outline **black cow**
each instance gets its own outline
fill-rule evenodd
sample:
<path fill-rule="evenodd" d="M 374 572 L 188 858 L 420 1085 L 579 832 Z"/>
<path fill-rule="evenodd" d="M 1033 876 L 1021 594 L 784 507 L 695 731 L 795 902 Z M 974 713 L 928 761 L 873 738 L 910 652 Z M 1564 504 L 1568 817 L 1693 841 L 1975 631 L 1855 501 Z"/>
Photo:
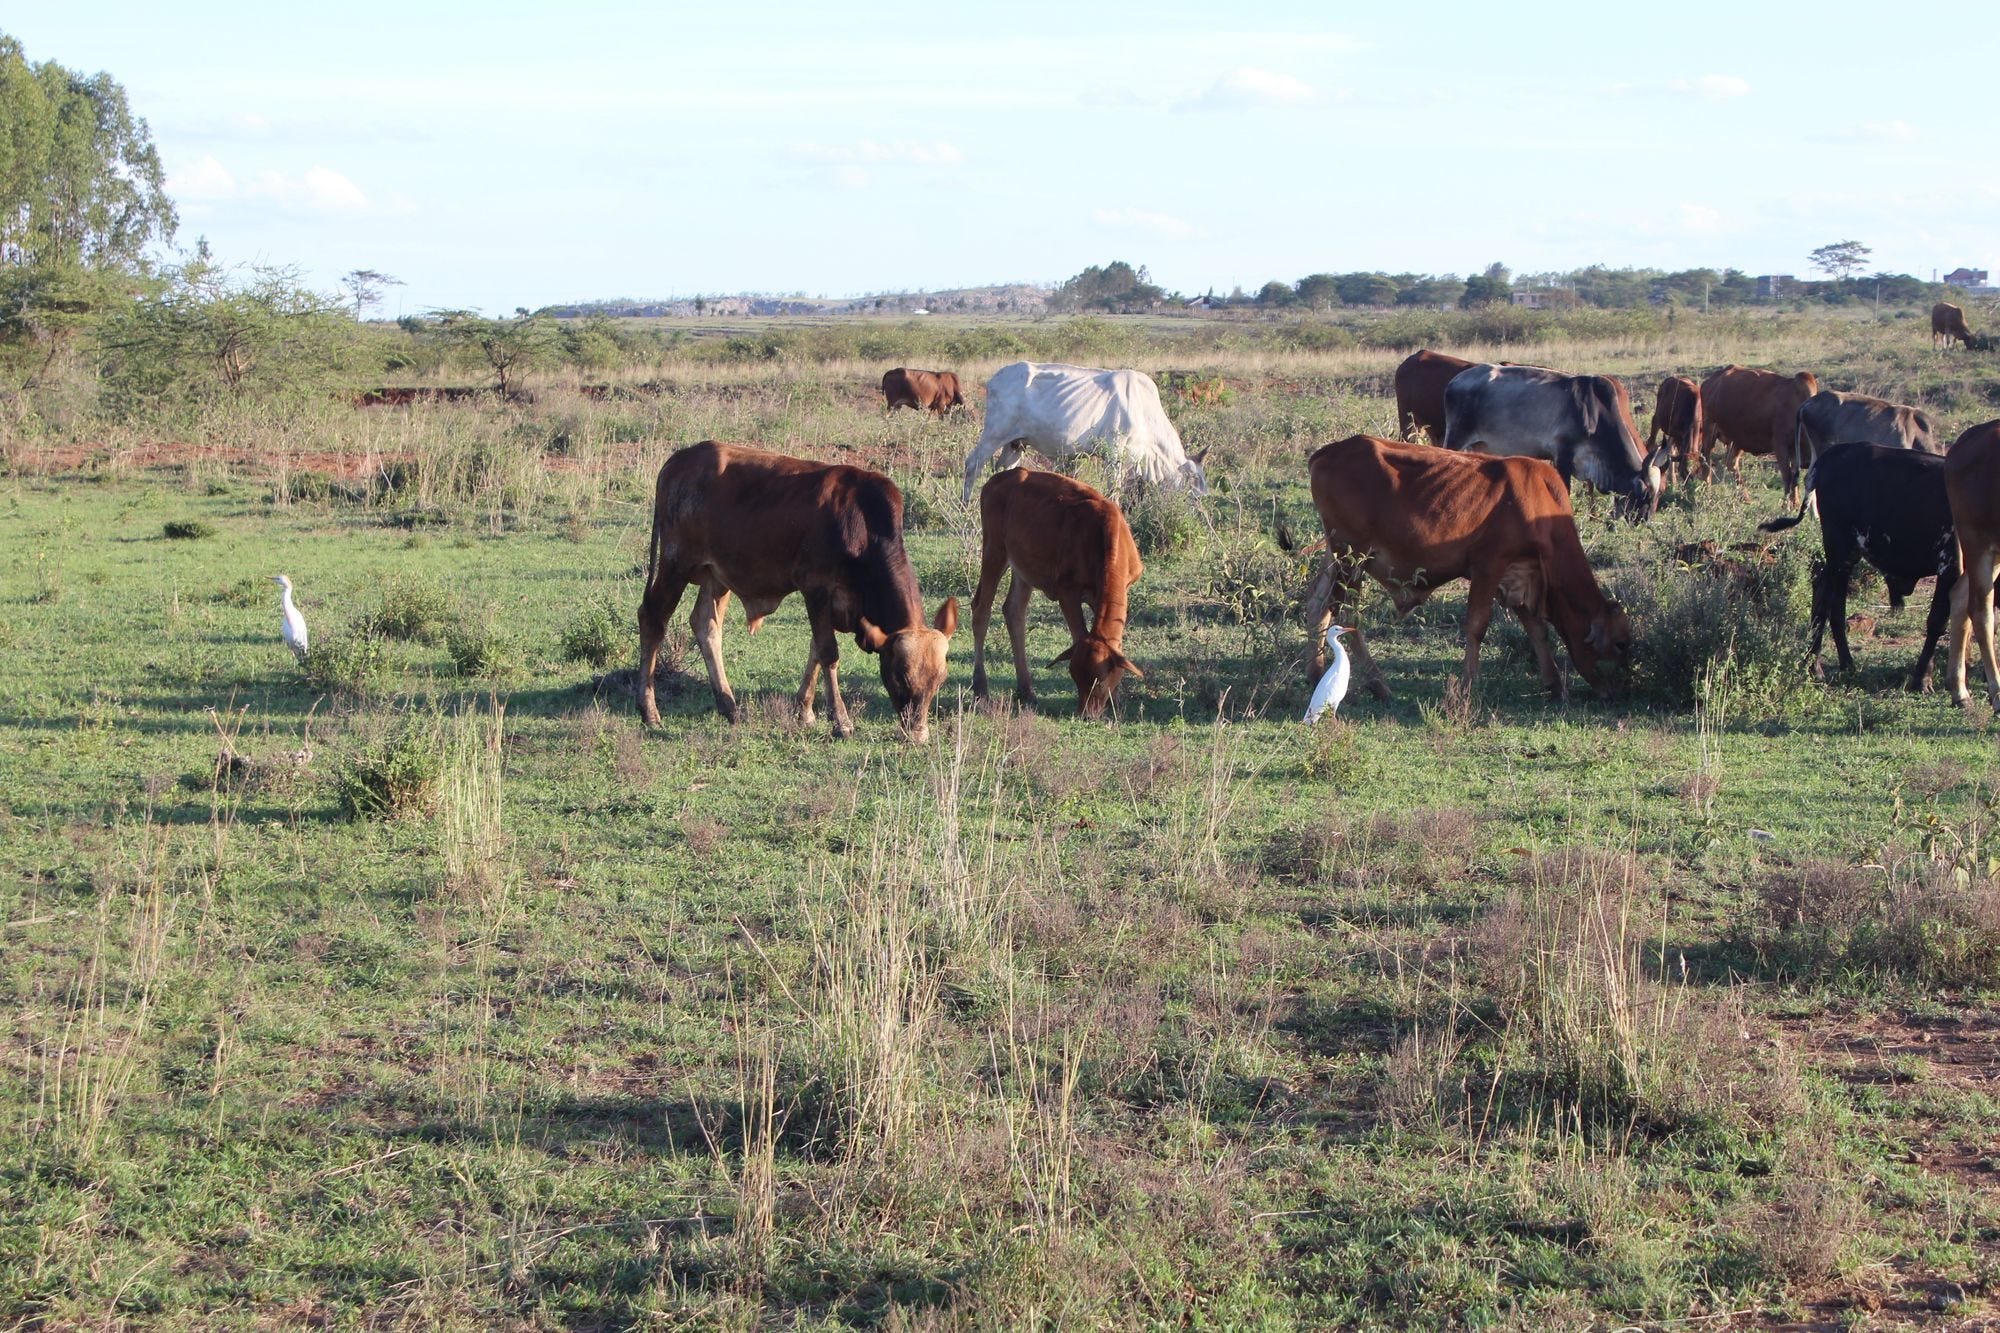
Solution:
<path fill-rule="evenodd" d="M 1816 495 L 1824 555 L 1814 574 L 1812 655 L 1816 667 L 1824 630 L 1830 623 L 1841 670 L 1854 669 L 1846 635 L 1846 604 L 1850 578 L 1862 558 L 1883 574 L 1894 607 L 1899 607 L 1920 579 L 1937 579 L 1921 650 L 1907 684 L 1911 690 L 1929 691 L 1931 661 L 1949 614 L 1952 587 L 1958 576 L 1958 556 L 1945 482 L 1945 459 L 1931 454 L 1861 442 L 1847 442 L 1825 449 L 1807 472 L 1799 514 L 1760 524 L 1763 531 L 1776 532 L 1798 525 Z"/>
<path fill-rule="evenodd" d="M 1663 444 L 1650 458 L 1642 454 L 1625 387 L 1615 379 L 1595 375 L 1571 376 L 1545 367 L 1479 364 L 1460 372 L 1445 388 L 1445 448 L 1462 451 L 1477 449 L 1496 455 L 1543 458 L 1554 463 L 1566 487 L 1579 474 L 1596 489 L 1618 497 L 1621 510 L 1634 519 L 1650 518 L 1657 506 L 1670 449 Z"/>

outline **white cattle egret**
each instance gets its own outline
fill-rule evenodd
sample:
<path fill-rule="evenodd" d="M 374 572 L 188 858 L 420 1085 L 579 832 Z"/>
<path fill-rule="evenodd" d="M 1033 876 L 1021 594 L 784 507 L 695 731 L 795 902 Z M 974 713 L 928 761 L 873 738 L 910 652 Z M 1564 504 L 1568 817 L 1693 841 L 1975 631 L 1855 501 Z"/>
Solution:
<path fill-rule="evenodd" d="M 1348 689 L 1350 674 L 1348 654 L 1338 640 L 1338 636 L 1348 631 L 1347 627 L 1333 625 L 1327 630 L 1326 641 L 1333 653 L 1333 663 L 1317 683 L 1304 716 L 1306 723 L 1314 723 L 1322 713 L 1330 710 L 1336 713 Z"/>
<path fill-rule="evenodd" d="M 282 588 L 282 634 L 284 641 L 299 659 L 304 660 L 308 650 L 308 632 L 306 623 L 301 613 L 294 603 L 292 584 L 287 576 L 279 575 L 270 578 Z"/>

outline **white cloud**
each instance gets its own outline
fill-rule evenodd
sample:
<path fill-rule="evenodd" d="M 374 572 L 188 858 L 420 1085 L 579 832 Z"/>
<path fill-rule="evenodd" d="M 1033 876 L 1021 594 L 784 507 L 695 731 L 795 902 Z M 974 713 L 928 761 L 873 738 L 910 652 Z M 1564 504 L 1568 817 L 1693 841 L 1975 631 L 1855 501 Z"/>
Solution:
<path fill-rule="evenodd" d="M 1318 93 L 1305 82 L 1287 74 L 1245 66 L 1229 70 L 1202 92 L 1181 99 L 1173 104 L 1176 111 L 1207 111 L 1249 109 L 1306 105 L 1318 100 Z"/>
<path fill-rule="evenodd" d="M 1195 239 L 1207 236 L 1206 230 L 1186 220 L 1163 213 L 1133 208 L 1099 209 L 1092 213 L 1092 220 L 1099 225 L 1111 229 L 1141 233 L 1165 239 Z"/>
<path fill-rule="evenodd" d="M 1895 119 L 1886 121 L 1867 121 L 1828 132 L 1817 137 L 1822 141 L 1842 144 L 1865 145 L 1898 144 L 1907 143 L 1917 138 L 1916 128 L 1904 120 Z"/>
<path fill-rule="evenodd" d="M 198 202 L 235 200 L 270 203 L 290 211 L 327 214 L 350 215 L 385 211 L 347 175 L 322 165 L 314 165 L 300 175 L 267 168 L 241 180 L 212 155 L 204 154 L 185 167 L 174 169 L 169 175 L 169 190 L 176 197 Z M 387 211 L 408 211 L 408 202 L 398 200 Z"/>
<path fill-rule="evenodd" d="M 174 198 L 201 200 L 234 198 L 238 191 L 238 185 L 233 175 L 212 155 L 203 155 L 186 168 L 173 170 L 168 177 L 168 191 Z"/>
<path fill-rule="evenodd" d="M 831 167 L 825 175 L 836 188 L 847 191 L 856 191 L 865 189 L 873 183 L 873 176 L 863 168 L 848 163 Z"/>
<path fill-rule="evenodd" d="M 1745 96 L 1751 93 L 1753 86 L 1745 79 L 1735 75 L 1707 74 L 1691 79 L 1670 80 L 1665 86 L 1671 92 L 1692 96 L 1705 101 L 1720 101 Z"/>
<path fill-rule="evenodd" d="M 903 164 L 928 167 L 956 166 L 965 162 L 965 155 L 955 144 L 940 140 L 931 141 L 901 140 L 890 142 L 863 140 L 852 144 L 827 144 L 808 142 L 793 144 L 791 151 L 794 157 L 807 161 L 832 164 Z"/>
<path fill-rule="evenodd" d="M 1677 209 L 1681 229 L 1688 232 L 1706 234 L 1716 232 L 1721 228 L 1722 216 L 1718 210 L 1702 204 L 1682 202 Z"/>

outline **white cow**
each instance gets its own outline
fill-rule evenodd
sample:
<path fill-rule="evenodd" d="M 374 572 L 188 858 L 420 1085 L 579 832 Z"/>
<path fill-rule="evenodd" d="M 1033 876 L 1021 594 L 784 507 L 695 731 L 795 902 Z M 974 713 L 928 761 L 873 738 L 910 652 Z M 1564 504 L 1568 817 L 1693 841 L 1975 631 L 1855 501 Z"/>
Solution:
<path fill-rule="evenodd" d="M 1208 493 L 1202 463 L 1206 449 L 1190 457 L 1162 405 L 1157 386 L 1149 376 L 1131 369 L 1103 370 L 1053 363 L 1020 362 L 1003 367 L 988 380 L 984 425 L 979 442 L 966 461 L 964 499 L 969 503 L 979 472 L 997 456 L 1000 468 L 1015 466 L 1025 444 L 1054 461 L 1083 453 L 1103 453 L 1116 486 L 1128 467 L 1148 482 L 1190 486 L 1197 496 Z"/>

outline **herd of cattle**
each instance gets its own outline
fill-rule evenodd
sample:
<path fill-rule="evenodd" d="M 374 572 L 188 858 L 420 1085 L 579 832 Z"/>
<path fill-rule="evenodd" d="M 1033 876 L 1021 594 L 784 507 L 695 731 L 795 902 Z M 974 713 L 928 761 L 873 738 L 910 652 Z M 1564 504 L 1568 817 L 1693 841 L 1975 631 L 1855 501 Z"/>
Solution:
<path fill-rule="evenodd" d="M 1718 446 L 1739 482 L 1742 453 L 1772 458 L 1799 513 L 1763 525 L 1768 532 L 1793 527 L 1816 504 L 1825 553 L 1813 586 L 1813 656 L 1830 624 L 1842 667 L 1851 669 L 1844 610 L 1850 577 L 1862 559 L 1879 569 L 1897 606 L 1922 578 L 1936 585 L 1911 688 L 1927 688 L 1934 647 L 1949 623 L 1951 693 L 1964 704 L 1970 641 L 1985 655 L 1989 698 L 2000 709 L 2000 662 L 1995 661 L 1993 589 L 2000 550 L 2000 420 L 1969 428 L 1946 450 L 1923 411 L 1863 395 L 1820 389 L 1816 377 L 1727 365 L 1700 382 L 1673 376 L 1660 383 L 1651 430 L 1642 449 L 1625 386 L 1616 379 L 1506 363 L 1475 363 L 1421 349 L 1400 365 L 1393 380 L 1402 441 L 1358 435 L 1319 448 L 1307 467 L 1328 555 L 1305 598 L 1314 676 L 1326 669 L 1323 633 L 1373 577 L 1403 614 L 1449 582 L 1467 580 L 1463 681 L 1470 688 L 1496 601 L 1521 621 L 1547 689 L 1563 698 L 1567 682 L 1548 638 L 1553 625 L 1579 675 L 1602 696 L 1609 689 L 1603 666 L 1630 660 L 1632 622 L 1590 570 L 1569 499 L 1574 478 L 1615 497 L 1615 512 L 1637 522 L 1652 517 L 1669 478 L 1710 477 Z M 812 641 L 797 704 L 809 724 L 821 672 L 836 735 L 853 732 L 837 679 L 840 633 L 877 658 L 883 686 L 909 739 L 923 742 L 959 619 L 957 598 L 946 598 L 929 619 L 903 541 L 903 499 L 894 482 L 877 472 L 710 441 L 675 452 L 659 471 L 640 620 L 638 707 L 647 724 L 659 723 L 653 680 L 668 621 L 691 584 L 698 591 L 691 623 L 720 713 L 739 715 L 721 656 L 721 621 L 731 595 L 741 600 L 751 632 L 791 592 L 805 600 Z M 1025 448 L 1056 462 L 1087 453 L 1103 457 L 1116 495 L 1130 482 L 1208 491 L 1202 452 L 1188 454 L 1151 378 L 1139 372 L 1019 361 L 988 380 L 982 435 L 965 462 L 965 500 L 989 463 L 1002 468 L 981 489 L 982 558 L 972 608 L 975 694 L 986 697 L 985 638 L 1001 574 L 1012 572 L 1003 608 L 1021 701 L 1035 698 L 1024 644 L 1028 601 L 1037 590 L 1059 603 L 1072 642 L 1051 664 L 1067 663 L 1084 716 L 1102 716 L 1124 676 L 1144 674 L 1123 654 L 1129 591 L 1144 569 L 1119 504 L 1067 475 L 1015 468 Z M 881 380 L 886 405 L 946 414 L 966 401 L 955 373 L 895 368 Z M 1353 653 L 1373 694 L 1390 695 L 1358 629 Z"/>

